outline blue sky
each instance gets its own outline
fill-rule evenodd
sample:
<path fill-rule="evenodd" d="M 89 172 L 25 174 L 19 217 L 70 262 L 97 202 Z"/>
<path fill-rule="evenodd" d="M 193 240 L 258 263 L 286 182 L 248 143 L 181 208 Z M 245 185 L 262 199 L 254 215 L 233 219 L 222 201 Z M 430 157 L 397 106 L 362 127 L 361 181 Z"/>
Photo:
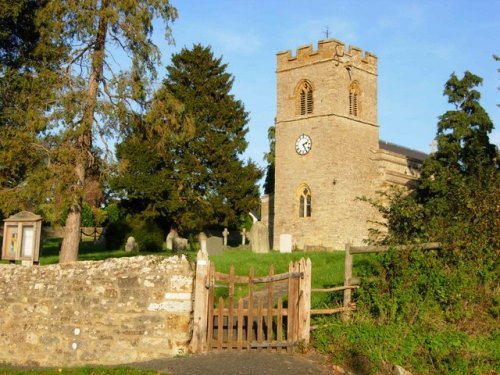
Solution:
<path fill-rule="evenodd" d="M 179 17 L 172 26 L 175 47 L 167 44 L 159 37 L 156 41 L 162 50 L 164 64 L 168 64 L 171 55 L 196 43 L 211 46 L 216 56 L 221 57 L 235 79 L 233 93 L 237 99 L 241 100 L 250 114 L 248 139 L 249 145 L 245 155 L 264 167 L 263 154 L 268 151 L 267 128 L 273 124 L 276 110 L 276 52 L 295 49 L 300 46 L 310 44 L 316 49 L 318 40 L 324 39 L 327 26 L 331 37 L 378 55 L 379 71 L 378 86 L 380 139 L 427 152 L 435 135 L 438 116 L 452 108 L 442 94 L 444 83 L 454 71 L 460 78 L 467 69 L 485 80 L 480 88 L 482 96 L 481 102 L 495 124 L 500 128 L 500 92 L 497 88 L 500 84 L 500 63 L 493 59 L 492 54 L 500 55 L 500 0 L 453 1 L 449 0 L 416 1 L 396 0 L 387 1 L 289 0 L 172 0 L 172 4 L 178 9 Z M 491 137 L 495 144 L 500 144 L 500 131 L 496 129 Z M 164 78 L 165 70 L 160 70 L 159 79 Z"/>

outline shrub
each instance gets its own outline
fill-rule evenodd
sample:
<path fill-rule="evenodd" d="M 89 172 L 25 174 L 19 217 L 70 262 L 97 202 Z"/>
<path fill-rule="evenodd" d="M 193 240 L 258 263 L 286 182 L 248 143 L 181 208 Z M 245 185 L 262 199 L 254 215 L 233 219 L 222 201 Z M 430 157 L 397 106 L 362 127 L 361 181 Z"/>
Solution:
<path fill-rule="evenodd" d="M 164 239 L 164 233 L 160 227 L 155 223 L 151 221 L 142 221 L 136 224 L 139 224 L 131 231 L 130 236 L 134 237 L 139 247 L 139 251 L 160 251 L 163 249 Z"/>
<path fill-rule="evenodd" d="M 124 244 L 132 229 L 127 223 L 123 221 L 115 222 L 107 225 L 104 236 L 105 238 L 105 245 L 107 250 L 115 250 L 123 248 Z"/>

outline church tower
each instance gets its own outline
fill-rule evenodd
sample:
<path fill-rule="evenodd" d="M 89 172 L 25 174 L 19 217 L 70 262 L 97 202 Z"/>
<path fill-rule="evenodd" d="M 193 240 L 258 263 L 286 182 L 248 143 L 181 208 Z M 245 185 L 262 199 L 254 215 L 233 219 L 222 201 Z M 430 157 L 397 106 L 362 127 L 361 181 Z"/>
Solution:
<path fill-rule="evenodd" d="M 368 230 L 372 225 L 366 221 L 378 218 L 374 209 L 367 203 L 356 199 L 363 196 L 372 197 L 380 184 L 375 155 L 379 148 L 379 132 L 377 118 L 377 57 L 372 54 L 351 46 L 347 50 L 343 43 L 332 39 L 319 41 L 316 52 L 311 45 L 298 48 L 294 57 L 290 51 L 277 53 L 277 97 L 275 179 L 273 232 L 273 248 L 279 249 L 281 234 L 291 234 L 293 246 L 300 249 L 316 248 L 343 249 L 346 242 L 360 244 L 368 235 Z"/>

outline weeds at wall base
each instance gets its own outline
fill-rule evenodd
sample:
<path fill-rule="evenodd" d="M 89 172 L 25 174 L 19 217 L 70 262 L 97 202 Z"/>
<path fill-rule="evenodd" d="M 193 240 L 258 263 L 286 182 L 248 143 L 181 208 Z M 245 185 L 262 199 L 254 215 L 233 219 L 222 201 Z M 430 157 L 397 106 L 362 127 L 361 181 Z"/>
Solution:
<path fill-rule="evenodd" d="M 439 330 L 435 330 L 431 327 L 421 324 L 408 325 L 404 322 L 378 325 L 368 319 L 358 319 L 350 324 L 330 318 L 328 326 L 320 327 L 313 332 L 313 344 L 319 352 L 330 355 L 334 363 L 343 365 L 356 373 L 363 374 L 383 373 L 388 364 L 401 366 L 415 374 L 494 374 L 500 371 L 500 338 L 498 330 L 493 332 L 489 335 L 470 336 L 446 326 Z"/>

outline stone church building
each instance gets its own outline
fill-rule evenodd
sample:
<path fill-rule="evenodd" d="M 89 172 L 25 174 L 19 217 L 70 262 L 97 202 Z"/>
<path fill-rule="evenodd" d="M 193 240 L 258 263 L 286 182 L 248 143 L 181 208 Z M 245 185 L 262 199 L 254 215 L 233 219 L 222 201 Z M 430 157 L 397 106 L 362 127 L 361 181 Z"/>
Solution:
<path fill-rule="evenodd" d="M 279 250 L 282 234 L 291 235 L 293 248 L 302 249 L 343 249 L 346 243 L 360 245 L 368 236 L 371 221 L 380 219 L 378 212 L 367 203 L 356 199 L 363 196 L 374 197 L 377 191 L 386 189 L 392 185 L 411 187 L 418 177 L 419 170 L 426 154 L 379 140 L 379 126 L 377 118 L 377 56 L 352 46 L 346 47 L 343 43 L 332 39 L 320 41 L 316 50 L 310 45 L 298 48 L 295 54 L 290 51 L 277 53 L 277 98 L 275 166 L 275 193 L 262 198 L 262 220 L 269 228 L 272 247 Z"/>

